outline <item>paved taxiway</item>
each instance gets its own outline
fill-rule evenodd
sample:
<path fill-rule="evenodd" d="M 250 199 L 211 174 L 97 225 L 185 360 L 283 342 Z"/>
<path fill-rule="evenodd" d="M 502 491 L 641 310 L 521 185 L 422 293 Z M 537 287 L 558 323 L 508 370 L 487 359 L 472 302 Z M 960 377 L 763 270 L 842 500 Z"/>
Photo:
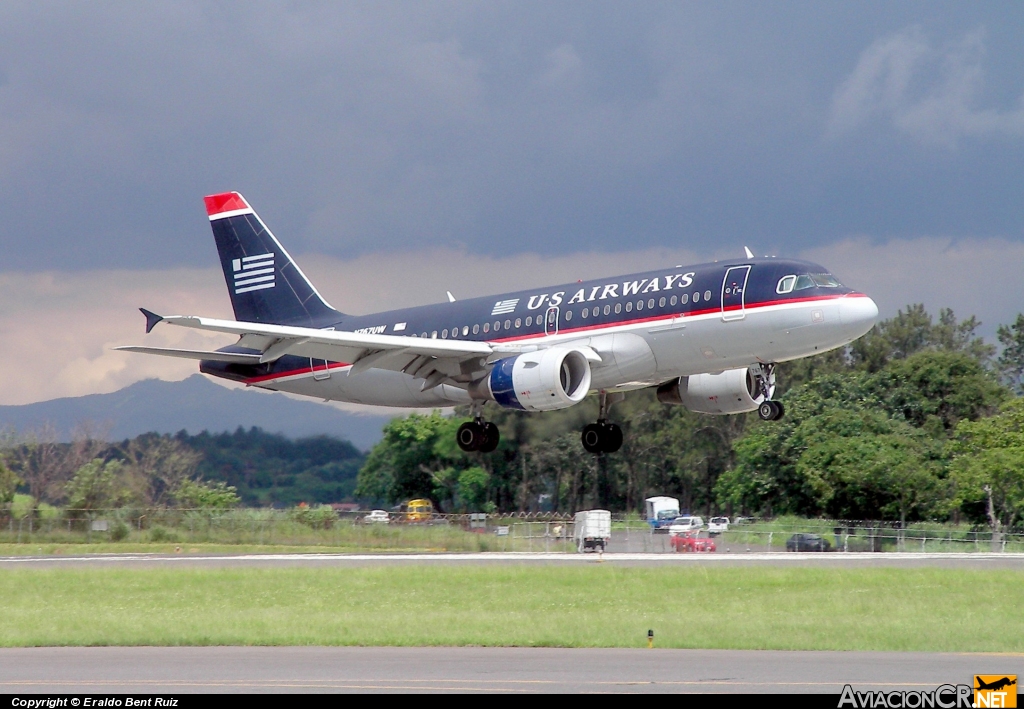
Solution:
<path fill-rule="evenodd" d="M 515 648 L 325 648 L 321 647 L 247 648 L 230 647 L 148 648 L 46 648 L 0 649 L 0 693 L 139 693 L 172 695 L 193 692 L 362 692 L 372 691 L 447 692 L 786 692 L 839 694 L 847 682 L 856 690 L 927 690 L 945 683 L 970 683 L 973 673 L 1024 675 L 1024 655 L 838 652 Z"/>
<path fill-rule="evenodd" d="M 923 567 L 1024 569 L 1024 553 L 958 553 L 936 554 L 902 553 L 789 553 L 678 554 L 632 553 L 584 554 L 511 552 L 463 553 L 303 554 L 207 554 L 188 551 L 187 546 L 181 554 L 168 555 L 148 554 L 104 554 L 69 556 L 34 556 L 0 557 L 0 568 L 91 567 L 123 566 L 136 567 L 214 567 L 361 566 L 439 564 L 540 564 L 549 565 L 610 564 L 629 566 L 748 565 L 809 566 L 844 568 L 879 567 Z"/>

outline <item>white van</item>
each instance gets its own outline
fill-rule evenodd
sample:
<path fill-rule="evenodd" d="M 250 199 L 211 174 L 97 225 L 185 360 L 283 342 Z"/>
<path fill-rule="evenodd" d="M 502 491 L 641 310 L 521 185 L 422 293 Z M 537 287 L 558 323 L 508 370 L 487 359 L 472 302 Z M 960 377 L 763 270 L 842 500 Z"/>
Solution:
<path fill-rule="evenodd" d="M 714 535 L 720 534 L 728 531 L 730 522 L 729 517 L 713 517 L 709 519 L 708 528 L 709 534 Z"/>
<path fill-rule="evenodd" d="M 682 516 L 676 518 L 669 527 L 669 535 L 676 536 L 693 532 L 697 532 L 703 529 L 704 525 L 703 519 L 698 516 Z"/>

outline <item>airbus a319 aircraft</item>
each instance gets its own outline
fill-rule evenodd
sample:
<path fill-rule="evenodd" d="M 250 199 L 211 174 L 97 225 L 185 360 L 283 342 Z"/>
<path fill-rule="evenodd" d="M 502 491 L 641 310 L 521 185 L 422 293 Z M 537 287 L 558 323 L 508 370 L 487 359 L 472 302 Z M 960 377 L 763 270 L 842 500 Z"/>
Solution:
<path fill-rule="evenodd" d="M 200 360 L 200 372 L 258 387 L 328 400 L 398 407 L 471 406 L 472 419 L 457 430 L 458 445 L 465 451 L 493 452 L 499 441 L 498 427 L 483 418 L 483 404 L 489 401 L 506 408 L 540 412 L 575 406 L 593 391 L 599 394 L 599 417 L 582 431 L 582 445 L 591 453 L 614 453 L 622 444 L 622 430 L 608 419 L 609 407 L 629 390 L 656 386 L 658 400 L 708 414 L 733 414 L 757 410 L 762 419 L 775 420 L 784 414 L 782 403 L 774 401 L 775 364 L 841 347 L 868 332 L 879 315 L 870 297 L 841 285 L 825 268 L 809 262 L 747 257 L 477 298 L 421 306 L 366 315 L 346 315 L 330 306 L 243 197 L 232 191 L 204 198 L 236 320 L 230 321 L 194 316 L 161 316 L 144 309 L 147 334 L 158 322 L 239 336 L 237 342 L 212 352 L 128 345 L 120 350 Z"/>

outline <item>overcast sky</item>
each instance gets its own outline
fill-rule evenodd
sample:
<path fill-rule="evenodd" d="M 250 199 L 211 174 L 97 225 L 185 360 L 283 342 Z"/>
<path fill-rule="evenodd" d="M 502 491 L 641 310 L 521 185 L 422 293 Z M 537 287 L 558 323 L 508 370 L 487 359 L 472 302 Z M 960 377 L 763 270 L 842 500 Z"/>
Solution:
<path fill-rule="evenodd" d="M 1024 308 L 1019 274 L 1024 253 L 1024 53 L 1021 3 L 652 3 L 549 2 L 0 3 L 0 354 L 0 404 L 116 389 L 143 376 L 185 377 L 195 366 L 108 353 L 108 346 L 143 340 L 136 305 L 214 315 L 229 314 L 201 196 L 217 191 L 240 190 L 341 308 L 352 313 L 440 299 L 445 287 L 466 295 L 662 264 L 661 259 L 702 258 L 743 251 L 815 258 L 878 300 L 886 316 L 909 301 L 981 316 L 989 333 Z"/>

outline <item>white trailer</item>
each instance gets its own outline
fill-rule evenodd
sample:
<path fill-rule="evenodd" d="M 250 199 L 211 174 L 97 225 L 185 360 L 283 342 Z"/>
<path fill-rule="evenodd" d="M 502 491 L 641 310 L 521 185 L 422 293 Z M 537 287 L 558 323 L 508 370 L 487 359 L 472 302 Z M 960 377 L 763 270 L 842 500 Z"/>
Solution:
<path fill-rule="evenodd" d="M 610 541 L 611 535 L 611 512 L 604 510 L 590 510 L 577 512 L 574 518 L 575 539 L 579 552 L 592 551 L 599 548 L 602 552 Z"/>

